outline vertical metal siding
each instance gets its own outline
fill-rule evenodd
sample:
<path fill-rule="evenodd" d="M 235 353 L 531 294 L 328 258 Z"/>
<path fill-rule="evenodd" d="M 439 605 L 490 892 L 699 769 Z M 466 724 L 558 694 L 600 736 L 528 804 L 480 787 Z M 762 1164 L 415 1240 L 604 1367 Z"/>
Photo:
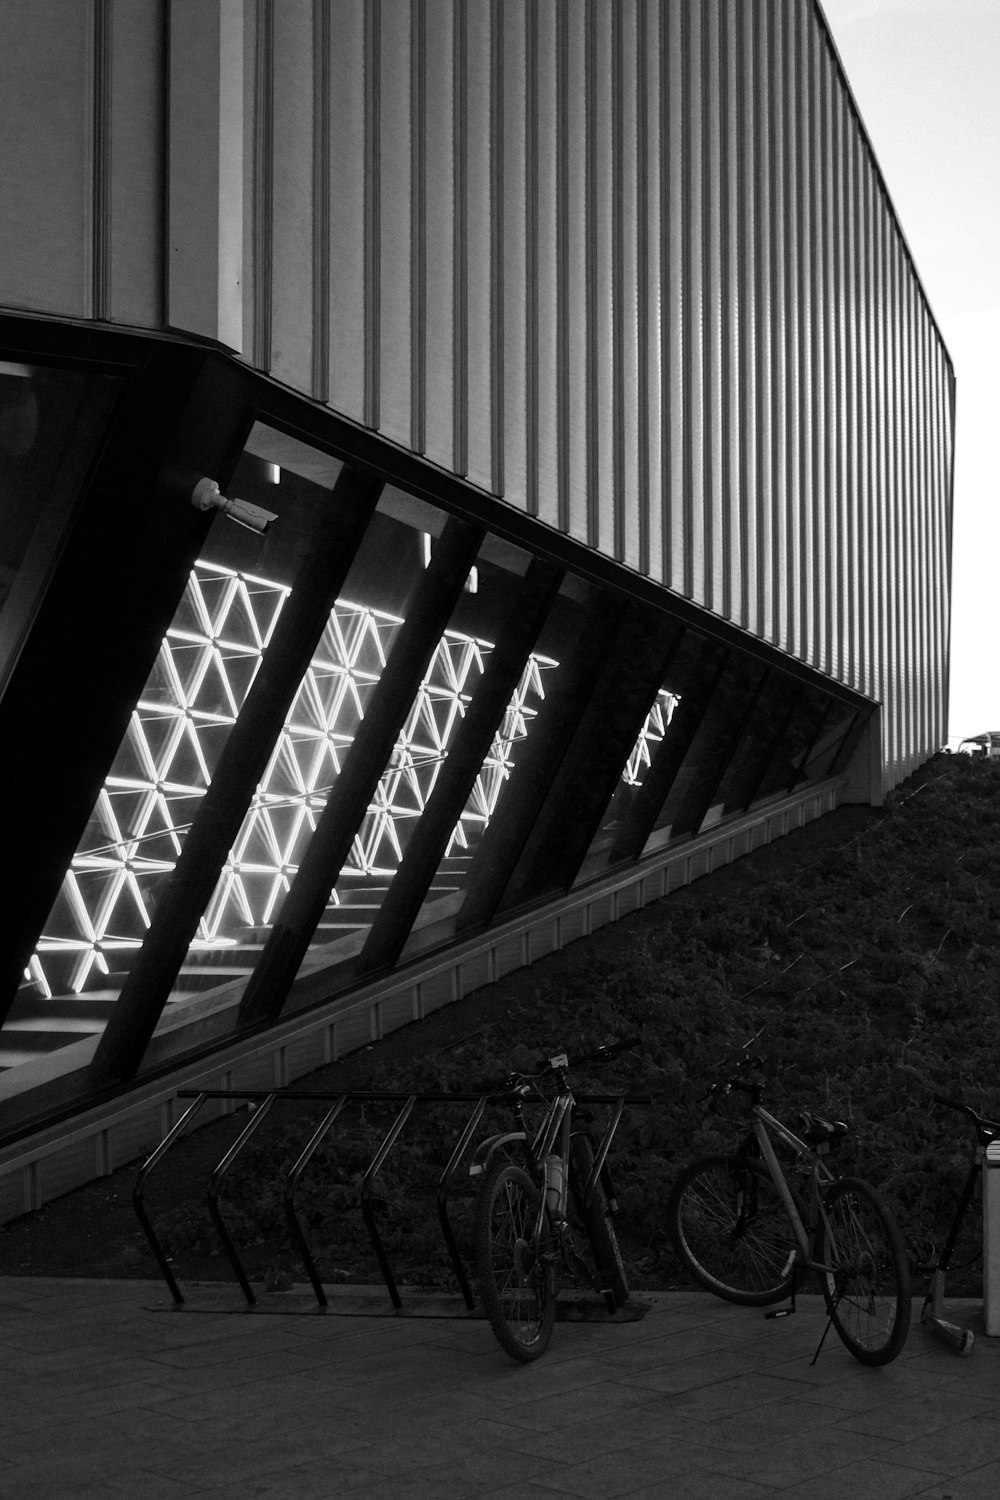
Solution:
<path fill-rule="evenodd" d="M 946 691 L 954 378 L 818 8 L 798 0 L 254 0 L 167 0 L 171 35 L 238 19 L 243 41 L 243 358 L 336 410 L 881 701 L 890 782 L 941 742 Z M 2 184 L 8 240 L 0 257 L 0 304 L 156 328 L 168 322 L 169 160 L 193 130 L 165 61 L 161 0 L 11 1 L 0 10 L 0 61 L 13 114 Z M 192 307 L 221 297 L 222 227 L 212 245 L 193 236 L 184 253 Z M 219 102 L 205 117 L 205 157 L 231 150 Z"/>
<path fill-rule="evenodd" d="M 772 399 L 769 429 L 772 457 L 772 493 L 769 501 L 772 514 L 772 542 L 765 562 L 769 569 L 769 589 L 774 604 L 770 638 L 783 649 L 789 649 L 787 582 L 789 478 L 787 468 L 789 405 L 787 350 L 788 289 L 787 282 L 786 233 L 789 217 L 785 130 L 786 104 L 783 61 L 785 34 L 785 17 L 781 3 L 769 8 L 770 23 L 767 61 L 769 97 L 769 142 L 771 278 L 771 366 Z"/>
<path fill-rule="evenodd" d="M 782 9 L 783 46 L 780 79 L 783 102 L 782 154 L 785 189 L 783 213 L 783 276 L 784 328 L 783 354 L 785 393 L 782 405 L 786 414 L 784 433 L 784 561 L 781 585 L 785 623 L 785 649 L 796 655 L 801 653 L 800 630 L 802 587 L 802 566 L 799 497 L 802 392 L 799 384 L 800 303 L 801 253 L 799 225 L 802 208 L 801 167 L 799 152 L 800 134 L 798 112 L 799 63 L 797 30 L 802 8 L 783 2 Z"/>
<path fill-rule="evenodd" d="M 722 446 L 722 180 L 721 101 L 723 80 L 720 74 L 721 42 L 718 0 L 707 0 L 701 7 L 701 63 L 700 116 L 702 181 L 700 226 L 702 274 L 702 451 L 691 456 L 695 466 L 702 469 L 704 562 L 703 600 L 709 609 L 723 614 L 723 575 L 724 565 Z"/>
<path fill-rule="evenodd" d="M 770 640 L 776 640 L 776 620 L 774 592 L 774 539 L 779 503 L 774 468 L 774 426 L 776 399 L 774 382 L 776 327 L 774 294 L 773 197 L 774 185 L 770 169 L 774 154 L 772 64 L 774 11 L 769 7 L 756 7 L 755 66 L 756 137 L 757 147 L 756 175 L 758 250 L 756 298 L 758 311 L 756 343 L 758 402 L 751 419 L 756 423 L 758 435 L 757 544 L 756 565 L 759 608 L 755 632 Z"/>
<path fill-rule="evenodd" d="M 565 455 L 566 469 L 560 476 L 560 530 L 581 541 L 589 540 L 590 485 L 594 464 L 588 375 L 589 321 L 588 280 L 589 266 L 587 228 L 589 143 L 587 125 L 589 115 L 588 76 L 589 25 L 585 7 L 564 0 L 559 11 L 558 85 L 560 106 L 558 152 L 559 176 L 559 255 L 561 300 L 557 313 L 560 328 L 559 347 L 566 364 L 560 369 L 560 455 Z"/>
<path fill-rule="evenodd" d="M 418 220 L 414 228 L 421 237 L 415 302 L 421 363 L 413 376 L 421 422 L 422 452 L 447 470 L 457 467 L 454 424 L 459 376 L 455 361 L 456 267 L 453 246 L 456 187 L 454 118 L 456 82 L 453 64 L 455 29 L 452 7 L 426 0 L 418 7 L 415 36 L 423 49 L 414 104 L 421 115 L 417 137 L 421 149 L 415 161 Z M 510 245 L 504 244 L 505 255 L 511 256 Z"/>
<path fill-rule="evenodd" d="M 667 424 L 667 450 L 662 583 L 679 592 L 686 593 L 685 561 L 690 493 L 686 474 L 685 413 L 691 398 L 687 381 L 689 322 L 685 292 L 685 204 L 687 199 L 685 174 L 684 87 L 687 63 L 683 48 L 684 34 L 682 6 L 668 7 L 663 26 L 662 117 L 664 128 L 663 166 L 661 198 L 664 208 L 662 228 L 662 260 L 665 309 L 663 313 Z"/>
<path fill-rule="evenodd" d="M 493 400 L 502 401 L 502 392 L 495 383 L 494 352 L 494 209 L 491 130 L 495 83 L 491 39 L 491 6 L 484 2 L 465 7 L 465 73 L 462 115 L 456 118 L 465 173 L 463 194 L 464 244 L 463 280 L 461 286 L 465 343 L 460 355 L 466 371 L 466 451 L 465 472 L 474 483 L 487 491 L 494 491 Z"/>
<path fill-rule="evenodd" d="M 745 541 L 742 517 L 745 496 L 741 466 L 741 327 L 740 282 L 741 237 L 740 232 L 741 206 L 740 190 L 741 106 L 739 81 L 741 63 L 738 9 L 733 3 L 725 4 L 720 19 L 721 143 L 720 151 L 721 205 L 722 386 L 721 395 L 721 502 L 723 514 L 723 584 L 720 613 L 742 623 L 745 607 L 743 572 Z"/>
<path fill-rule="evenodd" d="M 644 503 L 648 503 L 640 482 L 639 441 L 639 415 L 643 400 L 638 329 L 642 241 L 640 205 L 644 190 L 638 134 L 644 61 L 639 49 L 639 17 L 637 0 L 624 0 L 613 12 L 614 157 L 615 171 L 613 217 L 615 272 L 614 427 L 615 439 L 614 459 L 616 507 L 615 556 L 633 570 L 643 571 L 643 536 L 646 529 L 640 518 Z"/>
<path fill-rule="evenodd" d="M 815 619 L 816 599 L 813 561 L 816 542 L 814 519 L 814 432 L 813 389 L 814 329 L 817 305 L 815 290 L 814 159 L 815 112 L 812 84 L 815 68 L 816 34 L 801 6 L 794 7 L 799 26 L 796 73 L 798 78 L 799 190 L 797 210 L 799 231 L 797 247 L 799 295 L 797 312 L 799 333 L 798 400 L 794 418 L 798 426 L 799 460 L 797 473 L 800 553 L 797 604 L 798 628 L 796 652 L 805 659 L 812 659 L 816 638 Z"/>
<path fill-rule="evenodd" d="M 377 362 L 377 374 L 372 372 L 372 399 L 378 412 L 378 428 L 396 442 L 410 447 L 412 411 L 413 253 L 411 209 L 412 153 L 410 92 L 411 10 L 408 4 L 387 4 L 383 1 L 371 11 L 376 19 L 372 66 L 378 71 L 378 92 L 371 113 L 377 112 L 377 140 L 371 140 L 370 191 L 378 220 L 371 223 L 371 239 L 368 250 L 378 312 L 372 316 L 372 353 Z M 465 214 L 456 229 L 456 262 L 460 268 L 468 255 L 469 194 L 464 195 Z M 459 132 L 466 147 L 466 161 L 475 159 L 477 118 L 468 118 Z M 456 351 L 458 365 L 466 371 L 462 420 L 467 423 L 468 389 L 471 379 L 467 348 Z"/>
<path fill-rule="evenodd" d="M 665 132 L 662 114 L 660 8 L 653 0 L 640 0 L 637 19 L 638 81 L 636 127 L 637 168 L 639 179 L 637 236 L 638 250 L 637 356 L 638 360 L 637 451 L 638 475 L 638 571 L 659 576 L 663 547 L 663 501 L 667 482 L 664 425 L 667 413 L 664 379 L 662 223 L 664 215 L 662 183 Z"/>
<path fill-rule="evenodd" d="M 271 236 L 266 255 L 282 268 L 281 277 L 269 291 L 271 369 L 278 379 L 299 389 L 310 389 L 314 378 L 314 343 L 316 323 L 314 276 L 318 257 L 313 235 L 313 215 L 307 211 L 315 198 L 313 117 L 318 96 L 312 79 L 316 56 L 313 9 L 308 0 L 291 0 L 275 39 L 269 66 L 271 93 L 268 110 L 272 128 L 262 146 L 269 154 L 267 172 L 270 183 L 270 223 L 262 227 Z M 273 161 L 281 162 L 281 171 L 273 172 Z"/>
<path fill-rule="evenodd" d="M 102 316 L 121 324 L 156 327 L 163 318 L 162 293 L 164 270 L 164 219 L 160 166 L 164 153 L 164 113 L 163 21 L 157 10 L 112 8 L 105 61 L 105 93 L 101 95 L 95 79 L 95 132 L 105 156 L 106 181 L 97 194 L 106 225 L 107 269 L 107 304 Z M 95 241 L 95 260 L 102 263 L 100 239 Z M 51 182 L 43 183 L 51 193 Z"/>
<path fill-rule="evenodd" d="M 548 524 L 559 527 L 561 508 L 559 469 L 561 449 L 559 284 L 560 276 L 560 161 L 556 79 L 558 39 L 557 34 L 558 15 L 551 6 L 529 5 L 527 44 L 527 68 L 523 101 L 528 176 L 526 234 L 529 365 L 526 404 L 530 436 L 529 509 Z"/>
<path fill-rule="evenodd" d="M 701 37 L 704 15 L 699 0 L 685 0 L 682 17 L 682 120 L 681 155 L 682 193 L 682 292 L 685 333 L 682 370 L 682 407 L 683 487 L 680 502 L 684 530 L 680 541 L 683 557 L 683 593 L 701 605 L 706 602 L 705 571 L 706 474 L 705 469 L 705 293 L 704 196 L 705 180 L 702 91 L 704 86 Z"/>
<path fill-rule="evenodd" d="M 367 335 L 368 321 L 358 316 L 358 308 L 367 308 L 366 243 L 366 97 L 367 93 L 366 12 L 361 7 L 339 4 L 329 8 L 329 57 L 323 60 L 330 77 L 330 134 L 329 221 L 318 230 L 328 243 L 329 304 L 328 355 L 329 385 L 328 401 L 331 406 L 358 421 L 366 418 Z"/>
<path fill-rule="evenodd" d="M 590 441 L 587 494 L 587 542 L 607 556 L 614 556 L 616 533 L 614 481 L 614 382 L 613 377 L 615 313 L 613 271 L 613 127 L 612 6 L 585 6 L 587 49 L 585 62 L 587 104 L 586 133 L 587 359 L 585 368 L 588 430 Z"/>
<path fill-rule="evenodd" d="M 753 67 L 755 23 L 752 6 L 742 6 L 737 9 L 737 105 L 739 113 L 737 139 L 741 144 L 738 166 L 738 228 L 739 371 L 737 435 L 739 458 L 739 593 L 743 604 L 737 619 L 744 629 L 759 632 L 759 591 L 756 566 L 759 553 L 757 515 L 759 500 L 758 471 L 758 376 L 756 359 L 758 319 L 757 284 L 758 224 L 756 193 L 757 137 L 755 127 L 756 82 Z"/>

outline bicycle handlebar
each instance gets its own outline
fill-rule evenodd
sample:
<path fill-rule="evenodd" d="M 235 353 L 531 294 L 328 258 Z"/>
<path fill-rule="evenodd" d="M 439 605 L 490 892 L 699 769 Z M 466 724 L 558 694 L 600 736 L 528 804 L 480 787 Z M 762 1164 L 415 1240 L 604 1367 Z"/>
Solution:
<path fill-rule="evenodd" d="M 763 1087 L 759 1082 L 746 1080 L 742 1075 L 747 1071 L 763 1069 L 765 1058 L 746 1056 L 736 1065 L 735 1069 L 725 1081 L 711 1084 L 701 1099 L 713 1099 L 726 1096 L 733 1090 L 752 1094 Z"/>
<path fill-rule="evenodd" d="M 933 1103 L 966 1115 L 972 1122 L 984 1143 L 1000 1138 L 1000 1122 L 993 1120 L 981 1115 L 969 1105 L 934 1092 L 932 1095 Z"/>
<path fill-rule="evenodd" d="M 638 1045 L 642 1039 L 638 1035 L 600 1046 L 595 1051 L 573 1060 L 572 1067 L 577 1068 L 592 1062 L 605 1061 Z M 570 1064 L 566 1054 L 562 1053 L 541 1060 L 537 1066 L 537 1076 L 543 1076 L 547 1072 L 555 1072 L 561 1068 L 568 1069 Z"/>
<path fill-rule="evenodd" d="M 511 1102 L 516 1099 L 542 1101 L 534 1086 L 538 1080 L 561 1070 L 568 1070 L 571 1065 L 566 1053 L 556 1053 L 551 1056 L 540 1060 L 534 1065 L 531 1074 L 517 1073 L 508 1075 L 505 1079 L 492 1081 L 480 1086 L 480 1091 L 488 1096 L 491 1103 Z M 638 1045 L 642 1038 L 635 1036 L 606 1044 L 572 1062 L 574 1069 L 592 1062 L 605 1061 Z"/>

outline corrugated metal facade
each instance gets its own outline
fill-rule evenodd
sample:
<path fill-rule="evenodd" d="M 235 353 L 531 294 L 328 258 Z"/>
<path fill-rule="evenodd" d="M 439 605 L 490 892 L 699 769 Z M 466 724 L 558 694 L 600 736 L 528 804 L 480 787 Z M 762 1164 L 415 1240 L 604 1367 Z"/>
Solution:
<path fill-rule="evenodd" d="M 801 0 L 81 0 L 6 0 L 0 20 L 5 126 L 0 304 L 217 338 L 259 369 L 882 703 L 886 786 L 891 786 L 944 741 L 947 689 L 953 376 L 818 8 Z"/>

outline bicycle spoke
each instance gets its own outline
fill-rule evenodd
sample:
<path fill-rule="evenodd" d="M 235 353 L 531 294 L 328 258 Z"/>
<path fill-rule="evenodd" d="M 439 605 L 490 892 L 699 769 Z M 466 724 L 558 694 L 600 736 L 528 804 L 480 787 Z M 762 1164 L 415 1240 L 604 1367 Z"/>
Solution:
<path fill-rule="evenodd" d="M 736 1157 L 712 1157 L 693 1164 L 678 1179 L 668 1204 L 668 1229 L 679 1259 L 702 1285 L 723 1298 L 746 1305 L 768 1305 L 788 1295 L 791 1283 L 789 1260 L 795 1243 L 785 1209 L 766 1170 L 756 1161 L 741 1163 Z"/>
<path fill-rule="evenodd" d="M 844 1178 L 830 1189 L 824 1206 L 823 1259 L 828 1267 L 823 1284 L 831 1321 L 848 1350 L 863 1363 L 882 1364 L 896 1357 L 906 1340 L 910 1316 L 910 1291 L 904 1255 L 898 1229 L 872 1189 L 862 1182 Z"/>
<path fill-rule="evenodd" d="M 534 1237 L 540 1196 L 524 1170 L 498 1159 L 481 1187 L 476 1226 L 476 1259 L 483 1302 L 494 1333 L 504 1350 L 522 1362 L 539 1357 L 547 1345 L 554 1320 L 554 1276 L 552 1267 Z"/>

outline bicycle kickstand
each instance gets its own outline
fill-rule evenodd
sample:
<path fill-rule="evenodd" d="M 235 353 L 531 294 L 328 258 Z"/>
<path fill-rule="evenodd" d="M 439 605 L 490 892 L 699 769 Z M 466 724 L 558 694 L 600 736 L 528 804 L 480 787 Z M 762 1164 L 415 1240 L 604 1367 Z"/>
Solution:
<path fill-rule="evenodd" d="M 770 1310 L 764 1315 L 767 1320 L 774 1320 L 794 1315 L 796 1311 L 796 1293 L 800 1267 L 799 1253 L 796 1249 L 791 1251 L 782 1273 L 783 1277 L 791 1272 L 790 1301 L 787 1307 Z"/>

